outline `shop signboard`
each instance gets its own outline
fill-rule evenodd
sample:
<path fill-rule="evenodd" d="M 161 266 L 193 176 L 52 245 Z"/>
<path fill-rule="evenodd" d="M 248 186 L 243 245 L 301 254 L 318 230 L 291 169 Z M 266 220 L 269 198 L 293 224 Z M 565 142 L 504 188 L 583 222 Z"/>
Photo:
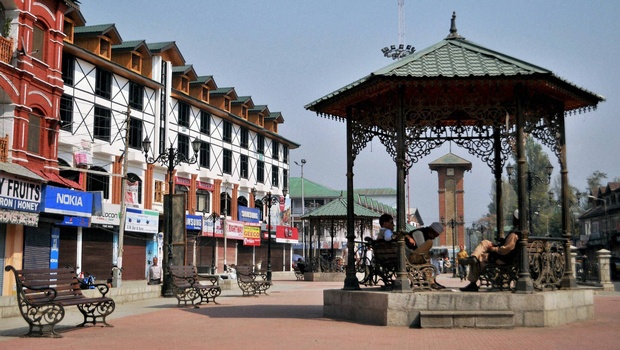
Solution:
<path fill-rule="evenodd" d="M 46 213 L 51 213 L 76 216 L 91 217 L 93 208 L 93 197 L 92 193 L 57 187 L 46 185 L 43 190 L 43 194 L 42 211 Z"/>

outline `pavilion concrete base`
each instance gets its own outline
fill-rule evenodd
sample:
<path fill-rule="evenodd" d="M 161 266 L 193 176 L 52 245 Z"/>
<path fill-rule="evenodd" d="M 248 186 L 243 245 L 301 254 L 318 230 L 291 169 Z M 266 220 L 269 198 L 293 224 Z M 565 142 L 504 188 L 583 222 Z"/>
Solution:
<path fill-rule="evenodd" d="M 324 317 L 347 320 L 366 324 L 431 328 L 461 328 L 465 327 L 480 328 L 545 327 L 592 319 L 594 312 L 593 290 L 584 289 L 552 291 L 530 294 L 519 294 L 508 292 L 487 292 L 467 293 L 450 291 L 440 292 L 393 293 L 375 289 L 366 289 L 359 291 L 333 290 L 324 290 Z"/>
<path fill-rule="evenodd" d="M 311 281 L 332 282 L 343 282 L 347 274 L 339 272 L 304 272 L 304 281 Z"/>

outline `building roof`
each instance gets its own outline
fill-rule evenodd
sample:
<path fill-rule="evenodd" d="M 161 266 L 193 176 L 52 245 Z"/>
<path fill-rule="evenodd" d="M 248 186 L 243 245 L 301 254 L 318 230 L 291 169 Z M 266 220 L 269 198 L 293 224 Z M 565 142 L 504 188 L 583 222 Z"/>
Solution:
<path fill-rule="evenodd" d="M 304 192 L 304 198 L 338 198 L 341 196 L 341 192 L 332 189 L 307 179 L 308 178 L 303 178 Z M 291 177 L 289 180 L 289 194 L 291 198 L 302 198 L 302 179 L 298 177 Z"/>
<path fill-rule="evenodd" d="M 391 188 L 357 188 L 359 189 L 354 189 L 354 193 L 361 195 L 372 196 L 394 196 L 398 193 L 395 189 Z"/>
<path fill-rule="evenodd" d="M 430 170 L 436 170 L 437 168 L 448 167 L 457 167 L 466 168 L 466 170 L 471 170 L 472 166 L 472 163 L 450 152 L 447 154 L 429 163 Z"/>
<path fill-rule="evenodd" d="M 347 219 L 347 209 L 346 198 L 338 198 L 300 217 L 303 219 L 318 218 L 332 218 Z M 354 213 L 355 217 L 373 219 L 378 218 L 379 214 L 376 212 L 366 208 L 358 203 L 354 203 Z"/>
<path fill-rule="evenodd" d="M 106 35 L 112 40 L 112 44 L 118 44 L 122 43 L 122 39 L 119 32 L 116 28 L 115 24 L 103 24 L 87 26 L 78 26 L 74 28 L 74 37 L 86 36 L 85 37 L 91 36 Z"/>
<path fill-rule="evenodd" d="M 515 80 L 530 80 L 536 78 L 543 82 L 540 86 L 547 94 L 553 95 L 565 102 L 565 111 L 580 110 L 596 107 L 598 102 L 604 101 L 604 97 L 593 93 L 579 87 L 556 76 L 549 70 L 484 47 L 458 35 L 455 28 L 447 38 L 427 48 L 399 60 L 318 99 L 304 106 L 306 109 L 341 118 L 346 118 L 346 111 L 344 106 L 356 102 L 348 100 L 346 104 L 334 105 L 334 98 L 348 96 L 353 91 L 361 88 L 374 86 L 381 81 L 398 79 L 399 83 L 405 81 L 412 82 L 423 82 L 439 79 L 469 79 L 511 78 Z M 327 109 L 326 104 L 331 105 Z"/>

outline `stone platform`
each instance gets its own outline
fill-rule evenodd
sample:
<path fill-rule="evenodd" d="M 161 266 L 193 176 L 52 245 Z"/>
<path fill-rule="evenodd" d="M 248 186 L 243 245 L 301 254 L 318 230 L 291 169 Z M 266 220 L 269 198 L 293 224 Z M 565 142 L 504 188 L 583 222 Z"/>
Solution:
<path fill-rule="evenodd" d="M 304 281 L 328 282 L 344 282 L 346 274 L 341 272 L 305 272 L 304 275 Z"/>
<path fill-rule="evenodd" d="M 524 327 L 548 327 L 591 319 L 594 315 L 594 292 L 589 289 L 564 290 L 541 292 L 530 294 L 518 294 L 510 292 L 489 292 L 467 293 L 452 291 L 401 293 L 382 291 L 378 288 L 366 288 L 358 291 L 324 290 L 324 317 L 346 320 L 366 324 L 429 328 L 501 328 Z"/>

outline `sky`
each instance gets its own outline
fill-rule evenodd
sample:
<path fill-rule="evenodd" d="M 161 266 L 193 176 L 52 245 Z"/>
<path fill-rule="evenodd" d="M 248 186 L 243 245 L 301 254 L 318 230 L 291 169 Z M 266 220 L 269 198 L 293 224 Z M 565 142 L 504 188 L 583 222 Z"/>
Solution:
<path fill-rule="evenodd" d="M 234 87 L 239 96 L 251 96 L 255 104 L 267 104 L 271 112 L 280 111 L 286 121 L 278 129 L 282 136 L 302 146 L 290 152 L 290 177 L 299 177 L 302 169 L 293 162 L 305 159 L 304 178 L 337 190 L 346 189 L 346 136 L 344 123 L 320 117 L 303 108 L 309 103 L 394 62 L 382 55 L 381 48 L 398 43 L 398 0 L 263 0 L 186 0 L 173 2 L 158 0 L 82 0 L 81 9 L 88 25 L 115 23 L 123 40 L 175 41 L 187 63 L 193 65 L 198 75 L 212 75 L 218 87 Z M 456 12 L 458 33 L 467 39 L 485 47 L 545 68 L 569 82 L 605 97 L 597 110 L 568 116 L 566 122 L 569 182 L 583 191 L 588 176 L 597 170 L 606 173 L 610 182 L 620 175 L 620 156 L 619 120 L 613 111 L 620 111 L 620 69 L 618 65 L 620 42 L 616 37 L 620 31 L 620 1 L 594 0 L 532 0 L 510 1 L 484 0 L 404 0 L 405 44 L 411 44 L 419 51 L 441 41 L 448 35 L 452 13 Z M 417 207 L 425 223 L 438 221 L 437 173 L 429 170 L 428 164 L 450 151 L 448 142 L 411 167 L 408 190 L 410 207 Z M 396 188 L 396 167 L 382 144 L 375 137 L 355 160 L 354 183 L 355 188 Z M 485 214 L 491 199 L 493 176 L 489 167 L 463 149 L 453 144 L 451 152 L 472 162 L 472 171 L 465 174 L 465 221 L 467 226 Z M 548 153 L 554 169 L 554 181 L 559 175 L 559 168 L 555 155 Z"/>

